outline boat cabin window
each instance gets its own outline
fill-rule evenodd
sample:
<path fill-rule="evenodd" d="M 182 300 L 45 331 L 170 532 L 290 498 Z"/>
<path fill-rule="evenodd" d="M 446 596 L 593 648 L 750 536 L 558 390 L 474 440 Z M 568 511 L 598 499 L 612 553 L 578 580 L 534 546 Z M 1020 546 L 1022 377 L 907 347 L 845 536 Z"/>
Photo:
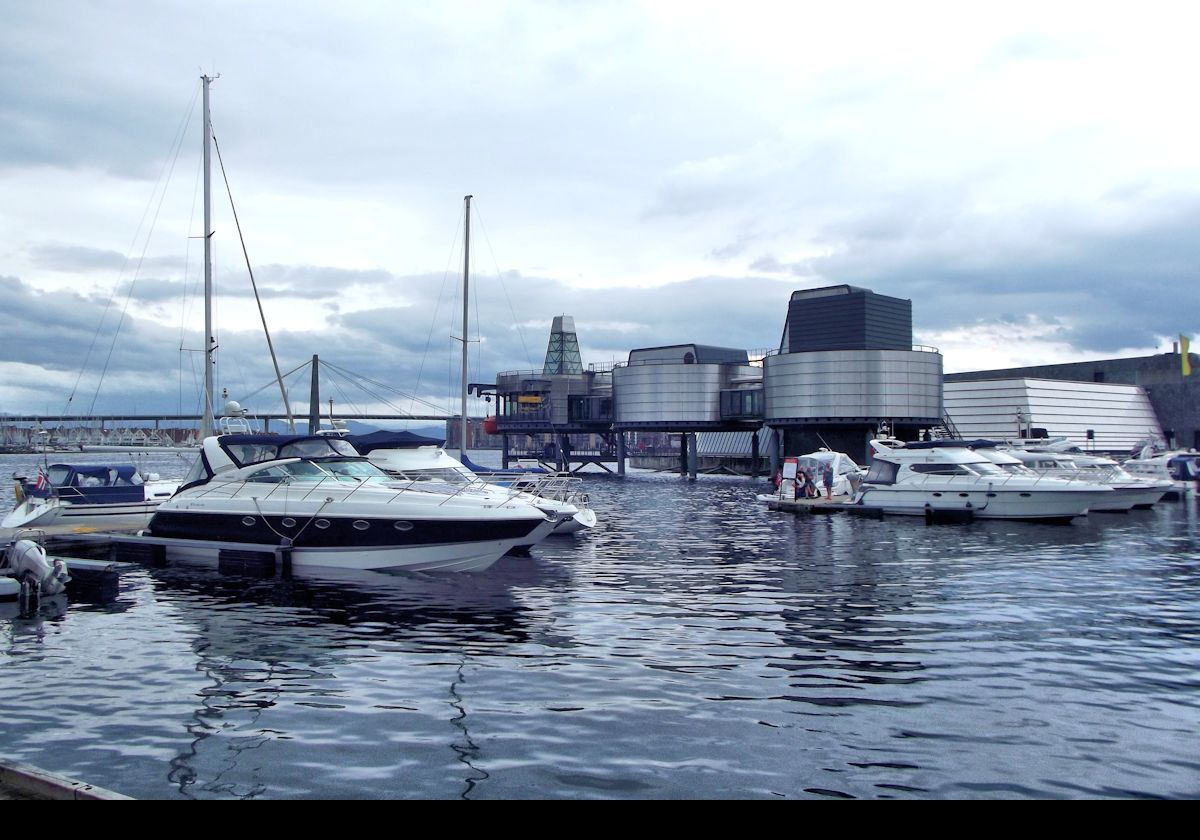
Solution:
<path fill-rule="evenodd" d="M 132 486 L 140 486 L 143 482 L 141 476 L 135 471 L 123 473 L 115 469 L 109 469 L 109 482 L 110 486 L 119 486 L 123 487 Z"/>
<path fill-rule="evenodd" d="M 184 478 L 182 486 L 191 486 L 193 483 L 206 481 L 211 478 L 212 474 L 202 453 L 195 461 Z"/>
<path fill-rule="evenodd" d="M 47 476 L 52 485 L 59 486 L 63 485 L 70 473 L 69 468 L 60 466 L 53 465 L 48 468 Z"/>
<path fill-rule="evenodd" d="M 245 466 L 266 461 L 277 460 L 278 446 L 266 444 L 238 444 L 236 445 L 228 445 L 224 447 L 237 464 Z"/>
<path fill-rule="evenodd" d="M 327 473 L 312 463 L 301 461 L 291 463 L 271 465 L 255 472 L 245 479 L 250 482 L 261 483 L 283 483 L 320 481 L 328 477 Z"/>
<path fill-rule="evenodd" d="M 338 438 L 330 437 L 326 437 L 316 440 L 305 440 L 287 444 L 279 449 L 279 458 L 319 458 L 339 456 L 346 457 L 359 457 L 358 451 L 348 442 Z"/>
<path fill-rule="evenodd" d="M 966 476 L 975 475 L 975 473 L 964 465 L 958 464 L 913 464 L 910 469 L 916 473 L 943 476 Z"/>
<path fill-rule="evenodd" d="M 875 460 L 871 467 L 865 480 L 867 483 L 882 484 L 895 484 L 899 465 L 881 460 Z"/>
<path fill-rule="evenodd" d="M 316 438 L 292 441 L 281 446 L 268 441 L 259 441 L 243 443 L 222 443 L 224 448 L 237 464 L 243 467 L 262 462 L 292 458 L 301 458 L 360 457 L 357 451 L 349 442 L 333 437 Z"/>

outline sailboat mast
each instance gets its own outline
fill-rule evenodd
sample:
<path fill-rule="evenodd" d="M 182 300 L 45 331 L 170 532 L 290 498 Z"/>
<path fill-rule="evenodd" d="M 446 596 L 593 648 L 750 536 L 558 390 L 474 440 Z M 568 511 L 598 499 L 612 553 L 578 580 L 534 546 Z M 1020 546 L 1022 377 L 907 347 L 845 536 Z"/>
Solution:
<path fill-rule="evenodd" d="M 470 205 L 473 195 L 464 196 L 465 209 L 464 240 L 463 303 L 461 386 L 460 458 L 466 458 L 468 423 L 467 408 L 468 386 L 468 316 L 470 237 Z"/>
<path fill-rule="evenodd" d="M 203 183 L 204 225 L 204 339 L 205 346 L 204 359 L 205 374 L 202 418 L 200 435 L 201 439 L 211 436 L 214 432 L 213 400 L 214 396 L 213 358 L 212 291 L 211 214 L 211 187 L 210 156 L 211 130 L 209 100 L 209 87 L 213 77 L 202 76 L 203 96 Z"/>

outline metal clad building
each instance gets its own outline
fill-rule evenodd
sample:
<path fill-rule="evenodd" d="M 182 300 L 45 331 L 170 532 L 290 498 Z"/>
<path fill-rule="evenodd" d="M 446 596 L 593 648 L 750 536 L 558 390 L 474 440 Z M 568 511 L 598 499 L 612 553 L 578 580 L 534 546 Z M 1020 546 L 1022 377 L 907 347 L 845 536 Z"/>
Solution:
<path fill-rule="evenodd" d="M 793 292 L 790 300 L 784 338 L 780 352 L 791 353 L 831 350 L 910 350 L 912 343 L 912 301 L 877 294 L 869 290 L 847 285 Z"/>
<path fill-rule="evenodd" d="M 1030 428 L 1044 429 L 1050 437 L 1066 437 L 1080 446 L 1091 446 L 1104 451 L 1127 451 L 1147 437 L 1161 437 L 1162 431 L 1155 412 L 1144 390 L 1133 385 L 1043 379 L 1021 377 L 1005 379 L 945 382 L 945 409 L 962 435 L 968 438 L 1014 438 L 1024 436 Z M 1094 433 L 1094 441 L 1087 440 L 1088 429 Z"/>
<path fill-rule="evenodd" d="M 731 423 L 721 418 L 721 393 L 739 379 L 761 375 L 761 369 L 750 365 L 747 351 L 693 344 L 632 350 L 627 363 L 613 369 L 614 405 L 614 428 L 674 430 L 729 427 Z"/>
<path fill-rule="evenodd" d="M 830 423 L 877 423 L 881 422 L 923 424 L 939 421 L 942 415 L 942 356 L 933 350 L 837 350 L 773 355 L 764 359 L 767 425 L 778 426 Z"/>

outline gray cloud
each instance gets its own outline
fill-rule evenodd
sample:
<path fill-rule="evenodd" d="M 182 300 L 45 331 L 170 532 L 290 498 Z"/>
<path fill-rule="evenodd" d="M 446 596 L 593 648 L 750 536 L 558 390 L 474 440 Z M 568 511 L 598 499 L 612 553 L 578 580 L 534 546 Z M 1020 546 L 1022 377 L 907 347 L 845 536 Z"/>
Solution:
<path fill-rule="evenodd" d="M 866 31 L 835 10 L 805 15 L 804 30 L 784 7 L 713 8 L 688 16 L 622 3 L 419 7 L 403 4 L 334 10 L 313 2 L 239 4 L 215 0 L 197 17 L 178 3 L 11 4 L 0 29 L 0 190 L 23 197 L 0 208 L 6 349 L 0 352 L 15 377 L 20 362 L 64 376 L 106 354 L 132 268 L 112 247 L 127 216 L 131 228 L 152 182 L 173 160 L 172 138 L 183 138 L 177 174 L 196 170 L 198 112 L 183 129 L 197 87 L 198 63 L 224 75 L 214 87 L 215 125 L 251 239 L 255 270 L 286 368 L 319 353 L 345 367 L 427 395 L 450 392 L 456 300 L 439 221 L 454 220 L 458 195 L 480 195 L 516 313 L 493 280 L 481 280 L 473 319 L 482 326 L 475 378 L 541 364 L 549 321 L 557 312 L 575 315 L 587 362 L 622 359 L 632 347 L 690 341 L 750 348 L 778 342 L 788 296 L 796 288 L 852 283 L 913 300 L 918 331 L 1036 318 L 1079 354 L 1152 346 L 1157 334 L 1198 329 L 1195 230 L 1200 217 L 1190 122 L 1163 103 L 1185 101 L 1197 59 L 1185 35 L 1162 29 L 1151 16 L 995 13 L 984 29 L 903 10 Z M 179 392 L 182 378 L 195 378 L 177 328 L 162 325 L 196 293 L 197 251 L 148 257 L 133 288 L 129 315 L 110 359 L 111 374 L 137 394 Z M 251 392 L 271 377 L 261 337 L 252 331 L 220 334 L 220 371 L 232 390 Z M 227 219 L 220 229 L 218 284 L 227 311 L 253 307 Z M 172 252 L 181 252 L 190 192 L 174 218 Z"/>

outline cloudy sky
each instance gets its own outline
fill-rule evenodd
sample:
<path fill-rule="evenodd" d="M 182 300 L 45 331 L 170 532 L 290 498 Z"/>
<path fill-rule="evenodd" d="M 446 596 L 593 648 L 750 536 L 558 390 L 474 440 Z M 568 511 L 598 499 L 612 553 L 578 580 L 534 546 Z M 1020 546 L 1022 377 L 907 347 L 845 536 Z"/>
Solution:
<path fill-rule="evenodd" d="M 631 348 L 688 341 L 747 348 L 777 347 L 791 291 L 845 282 L 913 300 L 916 342 L 940 347 L 948 371 L 1167 351 L 1177 333 L 1200 334 L 1200 110 L 1196 106 L 1198 13 L 1189 4 L 613 2 L 73 2 L 0 0 L 0 412 L 64 412 L 106 411 L 196 411 L 200 332 L 199 75 L 213 74 L 212 116 L 270 325 L 285 371 L 318 354 L 341 369 L 386 385 L 361 389 L 344 373 L 325 389 L 348 413 L 391 405 L 421 413 L 455 390 L 462 195 L 475 194 L 472 380 L 490 380 L 496 371 L 540 367 L 552 316 L 574 314 L 586 363 L 624 359 Z M 227 199 L 218 193 L 214 214 L 220 385 L 260 411 L 279 410 L 270 369 Z M 307 384 L 295 378 L 294 400 L 307 401 Z"/>

